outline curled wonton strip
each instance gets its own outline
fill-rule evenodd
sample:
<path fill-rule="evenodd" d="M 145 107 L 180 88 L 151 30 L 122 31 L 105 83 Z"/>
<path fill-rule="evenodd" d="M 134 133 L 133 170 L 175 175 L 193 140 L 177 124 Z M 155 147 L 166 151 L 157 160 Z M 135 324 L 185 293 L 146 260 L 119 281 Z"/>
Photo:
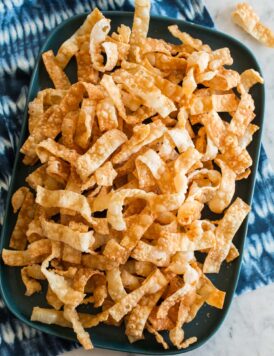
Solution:
<path fill-rule="evenodd" d="M 106 19 L 107 18 L 103 18 L 97 22 L 93 27 L 90 34 L 90 50 L 91 60 L 93 67 L 97 70 L 101 72 L 110 71 L 116 66 L 118 59 L 118 52 L 117 45 L 112 42 L 105 42 L 107 36 L 110 29 L 110 20 Z M 100 47 L 102 46 L 104 49 L 107 57 L 105 65 L 103 63 L 103 57 L 100 53 L 101 51 Z"/>
<path fill-rule="evenodd" d="M 235 190 L 235 185 L 236 175 L 233 170 L 228 167 L 222 160 L 216 158 L 215 163 L 221 168 L 222 174 L 221 183 L 214 196 L 208 203 L 210 210 L 216 213 L 222 213 L 225 208 L 229 205 L 233 197 Z"/>
<path fill-rule="evenodd" d="M 104 17 L 102 13 L 96 8 L 88 15 L 85 21 L 81 27 L 67 40 L 61 45 L 56 56 L 57 61 L 61 67 L 61 68 L 65 68 L 72 57 L 76 54 L 79 49 L 80 39 L 84 37 L 84 35 L 89 35 L 92 29 L 96 23 Z"/>

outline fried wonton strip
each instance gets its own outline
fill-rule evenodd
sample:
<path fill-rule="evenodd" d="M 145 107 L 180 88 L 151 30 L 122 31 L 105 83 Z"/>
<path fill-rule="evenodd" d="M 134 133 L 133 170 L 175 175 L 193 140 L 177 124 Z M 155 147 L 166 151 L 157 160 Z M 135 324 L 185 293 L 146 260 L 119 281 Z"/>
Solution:
<path fill-rule="evenodd" d="M 208 136 L 216 146 L 216 147 L 220 148 L 222 145 L 223 138 L 226 132 L 226 129 L 224 123 L 221 118 L 216 111 L 212 111 L 208 114 L 202 116 L 202 122 L 206 130 L 206 132 Z"/>
<path fill-rule="evenodd" d="M 122 144 L 128 139 L 125 134 L 117 129 L 113 129 L 104 133 L 86 153 L 77 159 L 76 164 L 76 168 L 77 172 L 84 181 L 97 169 L 101 166 L 112 153 Z"/>
<path fill-rule="evenodd" d="M 81 262 L 81 252 L 66 244 L 64 244 L 62 251 L 62 255 L 61 257 L 63 261 L 68 262 L 74 264 L 80 264 Z"/>
<path fill-rule="evenodd" d="M 100 130 L 102 132 L 109 130 L 114 129 L 118 127 L 118 119 L 115 107 L 113 102 L 111 98 L 108 97 L 104 99 L 97 103 L 96 110 L 96 115 L 97 117 Z"/>
<path fill-rule="evenodd" d="M 161 93 L 157 86 L 147 80 L 148 79 L 141 75 L 134 75 L 122 69 L 118 69 L 113 75 L 114 80 L 118 83 L 123 84 L 129 92 L 133 94 L 142 99 L 144 105 L 153 109 L 157 112 L 163 117 L 168 116 L 171 112 L 176 110 L 174 103 L 166 96 Z"/>
<path fill-rule="evenodd" d="M 44 260 L 45 256 L 51 254 L 51 242 L 46 239 L 42 239 L 29 244 L 27 250 L 22 251 L 18 251 L 3 249 L 2 253 L 2 257 L 5 264 L 11 266 L 26 266 L 38 263 L 40 263 Z"/>
<path fill-rule="evenodd" d="M 117 63 L 118 59 L 118 52 L 117 45 L 112 42 L 105 42 L 107 36 L 110 29 L 110 19 L 103 18 L 97 22 L 93 27 L 90 34 L 90 47 L 89 52 L 90 50 L 91 60 L 92 64 L 95 69 L 101 72 L 109 71 L 113 70 Z M 106 56 L 106 61 L 105 66 L 103 63 L 104 59 L 102 55 L 100 54 L 101 50 L 101 46 L 104 48 Z"/>
<path fill-rule="evenodd" d="M 208 203 L 210 210 L 216 213 L 222 213 L 225 208 L 229 205 L 233 197 L 235 190 L 235 185 L 236 175 L 233 170 L 228 167 L 225 162 L 221 161 L 223 160 L 216 159 L 215 162 L 220 167 L 222 172 L 222 176 L 221 183 L 214 196 Z"/>
<path fill-rule="evenodd" d="M 154 193 L 147 193 L 144 191 L 140 189 L 122 189 L 124 190 L 117 191 L 112 194 L 109 201 L 108 206 L 107 218 L 109 223 L 110 223 L 115 230 L 122 231 L 126 229 L 126 224 L 123 218 L 122 209 L 124 204 L 124 200 L 127 198 L 139 198 L 146 199 L 146 200 L 154 196 Z"/>
<path fill-rule="evenodd" d="M 83 99 L 79 115 L 75 132 L 74 140 L 77 145 L 86 150 L 89 146 L 91 138 L 93 122 L 94 122 L 96 106 L 96 101 L 92 99 Z"/>
<path fill-rule="evenodd" d="M 192 292 L 195 290 L 194 286 L 191 285 L 186 283 L 183 287 L 178 289 L 175 293 L 172 294 L 162 302 L 158 309 L 157 316 L 159 318 L 165 318 L 167 315 L 170 308 L 178 301 L 183 297 Z"/>
<path fill-rule="evenodd" d="M 130 342 L 134 342 L 143 338 L 143 332 L 145 328 L 146 323 L 151 312 L 163 293 L 163 289 L 156 293 L 152 294 L 142 297 L 137 305 L 131 312 L 128 319 L 126 324 L 126 328 L 125 332 L 128 337 Z"/>
<path fill-rule="evenodd" d="M 147 125 L 140 125 L 135 128 L 133 134 L 129 140 L 122 146 L 120 151 L 113 157 L 112 161 L 114 164 L 118 164 L 122 163 L 128 159 L 132 155 L 137 152 L 143 147 L 151 143 L 159 138 L 163 135 L 166 130 L 164 126 L 159 119 L 156 121 Z"/>
<path fill-rule="evenodd" d="M 89 350 L 93 349 L 93 345 L 91 341 L 89 333 L 85 331 L 78 314 L 74 307 L 70 305 L 65 305 L 64 310 L 64 316 L 67 320 L 71 322 L 73 329 L 77 336 L 78 341 L 79 341 L 84 348 L 85 350 Z"/>
<path fill-rule="evenodd" d="M 129 255 L 132 250 L 133 250 L 144 234 L 145 232 L 152 223 L 154 219 L 153 215 L 150 214 L 146 208 L 140 214 L 133 217 L 127 225 L 127 231 L 125 232 L 120 244 L 114 243 L 113 239 L 108 242 L 104 250 L 104 255 L 111 259 L 124 264 Z"/>
<path fill-rule="evenodd" d="M 147 166 L 150 170 L 152 174 L 155 179 L 159 180 L 166 169 L 165 163 L 155 151 L 151 149 L 148 149 L 143 155 L 139 155 L 137 158 L 135 162 L 140 161 Z"/>
<path fill-rule="evenodd" d="M 52 50 L 43 53 L 42 56 L 44 64 L 49 75 L 56 89 L 69 89 L 71 85 L 71 84 L 68 78 L 65 73 L 59 65 L 55 58 L 54 54 Z"/>
<path fill-rule="evenodd" d="M 169 349 L 169 347 L 168 345 L 161 334 L 156 330 L 155 330 L 153 326 L 148 322 L 147 324 L 146 322 L 146 329 L 155 336 L 156 341 L 162 345 L 165 350 Z"/>
<path fill-rule="evenodd" d="M 80 343 L 87 349 L 91 349 L 93 347 L 88 333 L 84 331 L 83 327 L 79 319 L 79 317 L 75 309 L 81 302 L 84 298 L 85 294 L 76 290 L 71 287 L 66 279 L 62 276 L 57 274 L 52 270 L 48 270 L 49 264 L 52 259 L 60 257 L 61 251 L 59 242 L 52 241 L 52 251 L 51 255 L 46 258 L 43 262 L 41 268 L 42 273 L 45 275 L 52 290 L 56 295 L 60 301 L 64 302 L 64 316 L 67 320 L 71 322 L 74 330 Z"/>
<path fill-rule="evenodd" d="M 222 262 L 224 261 L 227 256 L 229 252 L 231 242 L 238 229 L 239 229 L 243 221 L 249 212 L 251 208 L 244 202 L 238 197 L 227 210 L 224 216 L 220 221 L 216 229 L 216 246 L 210 249 L 203 266 L 203 273 L 218 273 Z"/>
<path fill-rule="evenodd" d="M 238 85 L 237 89 L 242 95 L 245 90 L 245 92 L 249 92 L 250 88 L 254 86 L 256 83 L 260 83 L 262 84 L 264 83 L 264 79 L 262 78 L 258 72 L 252 69 L 248 69 L 243 72 L 242 72 L 240 76 L 241 80 L 239 85 Z"/>
<path fill-rule="evenodd" d="M 81 27 L 67 40 L 60 47 L 56 56 L 56 59 L 61 67 L 61 68 L 65 68 L 72 57 L 76 54 L 79 49 L 79 40 L 82 36 L 87 35 L 89 35 L 93 27 L 98 21 L 104 17 L 102 13 L 96 8 L 88 15 L 85 21 Z"/>
<path fill-rule="evenodd" d="M 269 47 L 274 47 L 274 34 L 270 29 L 260 22 L 260 18 L 255 12 L 253 8 L 247 3 L 240 3 L 236 5 L 236 9 L 232 14 L 232 20 L 245 31 L 260 42 L 265 45 Z"/>
<path fill-rule="evenodd" d="M 197 338 L 195 337 L 190 338 L 184 341 L 184 332 L 182 328 L 183 325 L 187 320 L 190 309 L 190 304 L 192 303 L 193 297 L 193 295 L 195 299 L 195 293 L 196 292 L 192 291 L 190 293 L 181 299 L 178 310 L 176 324 L 174 328 L 169 331 L 169 337 L 174 346 L 175 346 L 179 349 L 185 348 L 189 346 L 191 344 L 197 341 Z"/>
<path fill-rule="evenodd" d="M 25 296 L 30 296 L 35 293 L 41 291 L 41 284 L 36 280 L 44 280 L 45 278 L 41 271 L 41 267 L 39 265 L 33 264 L 34 265 L 27 266 L 21 269 L 21 274 L 22 280 L 26 288 Z"/>
<path fill-rule="evenodd" d="M 195 149 L 193 147 L 189 147 L 185 152 L 181 153 L 181 154 L 176 160 L 174 164 L 175 175 L 174 178 L 174 184 L 177 192 L 181 194 L 184 196 L 186 192 L 187 188 L 187 181 L 186 174 L 191 167 L 196 163 L 198 162 L 202 155 Z"/>
<path fill-rule="evenodd" d="M 111 270 L 116 267 L 117 267 L 117 265 L 116 261 L 110 259 L 103 255 L 100 255 L 96 254 L 94 255 L 83 255 L 82 258 L 82 264 L 87 267 L 100 270 L 103 271 Z"/>
<path fill-rule="evenodd" d="M 238 102 L 237 97 L 233 94 L 226 94 L 220 95 L 214 94 L 210 96 L 193 96 L 190 111 L 191 115 L 196 115 L 205 113 L 214 110 L 217 112 L 232 112 L 236 110 L 238 106 Z"/>
<path fill-rule="evenodd" d="M 22 207 L 27 195 L 29 191 L 29 188 L 25 187 L 20 187 L 13 195 L 11 201 L 11 203 L 13 208 L 13 212 L 15 213 Z"/>
<path fill-rule="evenodd" d="M 37 191 L 36 202 L 40 205 L 46 208 L 50 207 L 65 208 L 70 209 L 78 213 L 88 222 L 94 225 L 94 222 L 91 215 L 91 211 L 88 203 L 86 197 L 80 194 L 67 190 L 59 190 L 51 191 L 38 186 Z"/>
<path fill-rule="evenodd" d="M 66 319 L 65 319 L 63 315 L 63 311 L 56 310 L 37 307 L 34 307 L 32 311 L 31 320 L 31 321 L 35 321 L 50 325 L 53 324 L 58 325 L 64 327 L 72 327 L 71 323 Z"/>
<path fill-rule="evenodd" d="M 25 163 L 32 164 L 34 163 L 36 158 L 36 145 L 47 138 L 51 138 L 54 139 L 61 131 L 66 125 L 66 135 L 71 129 L 74 130 L 74 123 L 69 122 L 75 120 L 75 112 L 70 118 L 71 120 L 63 126 L 63 120 L 70 111 L 78 111 L 79 105 L 82 100 L 85 91 L 87 91 L 89 96 L 93 96 L 95 100 L 97 98 L 103 99 L 104 95 L 98 88 L 89 83 L 79 82 L 72 85 L 62 99 L 59 105 L 53 105 L 43 114 L 43 118 L 39 124 L 33 130 L 33 131 L 22 147 L 21 152 L 25 154 L 28 161 Z M 74 136 L 72 132 L 70 136 Z"/>
<path fill-rule="evenodd" d="M 235 245 L 232 243 L 228 254 L 226 258 L 226 262 L 231 262 L 238 257 L 239 257 L 239 252 Z"/>
<path fill-rule="evenodd" d="M 28 121 L 28 125 L 30 135 L 31 134 L 36 126 L 40 123 L 43 118 L 44 108 L 44 96 L 43 92 L 39 92 L 37 96 L 33 101 L 29 102 L 28 111 L 29 116 Z"/>
<path fill-rule="evenodd" d="M 74 165 L 76 160 L 78 159 L 79 155 L 75 150 L 70 149 L 63 145 L 56 142 L 52 139 L 48 138 L 37 145 L 36 152 L 41 162 L 44 163 L 49 160 L 50 156 L 58 157 L 68 162 L 72 165 Z"/>
<path fill-rule="evenodd" d="M 81 45 L 80 50 L 76 53 L 77 69 L 77 77 L 79 81 L 83 81 L 88 82 L 95 84 L 97 84 L 99 80 L 99 72 L 95 69 L 92 66 L 89 50 L 89 45 L 88 41 L 81 43 Z"/>
<path fill-rule="evenodd" d="M 109 309 L 109 313 L 113 318 L 114 320 L 119 321 L 127 314 L 137 305 L 139 301 L 145 294 L 156 293 L 161 289 L 168 283 L 166 279 L 159 269 L 156 269 L 151 275 L 147 277 L 140 287 L 129 294 L 123 298 L 117 303 Z"/>
<path fill-rule="evenodd" d="M 26 246 L 27 242 L 27 238 L 26 234 L 28 227 L 29 223 L 30 223 L 34 216 L 34 212 L 35 208 L 34 203 L 34 199 L 33 195 L 30 190 L 26 188 L 24 199 L 19 212 L 16 223 L 11 236 L 9 247 L 18 250 L 24 250 Z M 17 190 L 17 195 L 13 199 L 13 204 L 15 207 L 15 200 L 18 195 Z M 21 201 L 22 196 L 18 199 Z"/>
<path fill-rule="evenodd" d="M 242 93 L 241 99 L 237 109 L 230 122 L 229 126 L 229 130 L 233 133 L 239 137 L 243 136 L 248 126 L 255 116 L 254 113 L 255 105 L 254 107 L 254 102 L 250 94 L 246 93 Z"/>
<path fill-rule="evenodd" d="M 147 37 L 148 30 L 149 26 L 150 1 L 148 0 L 136 0 L 135 3 L 135 9 L 133 23 L 130 39 L 130 45 L 138 45 L 143 40 Z"/>
<path fill-rule="evenodd" d="M 120 271 L 118 267 L 115 268 L 106 272 L 106 275 L 108 287 L 108 292 L 114 302 L 118 302 L 127 295 L 122 282 L 121 275 Z"/>
<path fill-rule="evenodd" d="M 71 322 L 66 319 L 64 315 L 63 311 L 37 307 L 33 307 L 32 313 L 31 320 L 40 322 L 46 324 L 53 324 L 58 325 L 64 327 L 68 327 L 72 328 Z M 106 311 L 95 315 L 86 314 L 82 313 L 79 313 L 79 318 L 85 328 L 90 328 L 97 325 L 101 322 L 106 320 L 108 317 L 108 312 Z"/>
<path fill-rule="evenodd" d="M 46 299 L 48 304 L 52 306 L 55 310 L 60 310 L 63 305 L 63 304 L 58 298 L 55 293 L 54 293 L 49 285 L 48 286 L 48 287 L 46 295 Z"/>
<path fill-rule="evenodd" d="M 202 48 L 202 44 L 203 45 L 201 40 L 192 38 L 188 33 L 180 31 L 177 25 L 170 25 L 172 26 L 168 26 L 168 29 L 173 36 L 183 42 L 184 44 L 189 46 L 197 50 L 199 50 Z"/>
<path fill-rule="evenodd" d="M 132 29 L 130 37 L 130 57 L 134 60 L 139 59 L 140 55 L 140 47 L 143 42 L 146 39 L 149 27 L 150 9 L 150 0 L 135 0 L 135 7 L 133 23 Z"/>
<path fill-rule="evenodd" d="M 119 114 L 125 121 L 126 117 L 126 113 L 124 105 L 122 99 L 120 90 L 113 80 L 113 78 L 109 75 L 104 74 L 104 75 L 100 83 L 106 90 L 107 91 L 115 106 L 118 111 Z"/>
<path fill-rule="evenodd" d="M 63 186 L 65 185 L 67 180 L 68 180 L 69 174 L 69 166 L 66 162 L 61 159 L 50 156 L 49 158 L 47 166 L 46 171 L 47 174 L 58 182 Z"/>
<path fill-rule="evenodd" d="M 92 247 L 93 241 L 94 243 L 93 231 L 85 232 L 81 233 L 61 224 L 56 223 L 52 221 L 46 221 L 44 218 L 41 222 L 44 236 L 48 237 L 50 240 L 59 241 L 67 244 L 77 250 L 84 252 L 89 252 Z"/>
<path fill-rule="evenodd" d="M 74 111 L 69 111 L 64 117 L 62 123 L 61 129 L 62 135 L 62 144 L 69 148 L 73 148 L 75 147 L 74 142 L 74 135 L 76 130 L 79 114 L 79 109 Z"/>
<path fill-rule="evenodd" d="M 166 232 L 164 237 L 160 237 L 155 245 L 151 245 L 143 241 L 139 241 L 131 256 L 139 261 L 146 261 L 151 262 L 158 266 L 168 266 L 170 256 L 178 252 L 183 252 L 199 250 L 209 248 L 215 246 L 215 237 L 211 230 L 206 232 L 207 233 L 202 234 L 193 240 L 185 233 L 168 233 Z"/>
<path fill-rule="evenodd" d="M 111 162 L 108 161 L 95 171 L 94 178 L 95 176 L 95 181 L 98 185 L 103 186 L 111 186 L 113 185 L 113 181 L 116 177 L 117 176 L 117 172 L 114 169 Z"/>
<path fill-rule="evenodd" d="M 198 290 L 197 293 L 202 296 L 205 300 L 207 304 L 217 308 L 222 309 L 223 307 L 226 294 L 227 293 L 216 288 L 210 280 L 204 275 L 202 275 L 201 280 L 201 286 Z"/>

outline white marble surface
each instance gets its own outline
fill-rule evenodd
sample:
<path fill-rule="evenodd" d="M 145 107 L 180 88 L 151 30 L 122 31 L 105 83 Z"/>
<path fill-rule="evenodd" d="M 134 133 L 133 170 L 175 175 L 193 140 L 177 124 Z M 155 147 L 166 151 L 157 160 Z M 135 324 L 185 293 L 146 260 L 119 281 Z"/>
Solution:
<path fill-rule="evenodd" d="M 231 308 L 225 321 L 219 331 L 203 346 L 197 350 L 186 354 L 190 356 L 274 356 L 274 285 L 269 286 L 262 288 L 235 298 Z M 238 0 L 204 0 L 213 18 L 217 28 L 222 31 L 230 34 L 240 40 L 249 47 L 257 58 L 262 69 L 265 80 L 266 90 L 266 104 L 265 123 L 263 139 L 263 143 L 274 168 L 274 62 L 273 58 L 274 54 L 274 50 L 264 47 L 250 37 L 232 23 L 230 14 Z M 249 0 L 249 2 L 256 10 L 263 21 L 274 29 L 274 0 Z M 95 349 L 92 354 L 98 356 L 121 356 L 126 354 L 105 350 L 101 350 Z M 90 352 L 78 349 L 61 356 L 87 356 Z"/>

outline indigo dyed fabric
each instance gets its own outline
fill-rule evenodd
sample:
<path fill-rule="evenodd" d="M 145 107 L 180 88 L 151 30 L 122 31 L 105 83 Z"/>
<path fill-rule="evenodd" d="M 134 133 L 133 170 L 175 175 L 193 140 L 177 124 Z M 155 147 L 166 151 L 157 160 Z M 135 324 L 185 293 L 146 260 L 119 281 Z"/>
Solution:
<path fill-rule="evenodd" d="M 102 10 L 120 10 L 133 11 L 133 0 L 100 0 L 96 1 L 88 0 L 0 0 L 0 225 L 2 221 L 5 201 L 17 145 L 30 77 L 39 51 L 49 32 L 64 20 L 74 15 L 89 11 L 97 6 Z M 262 149 L 246 245 L 241 273 L 237 290 L 237 294 L 268 284 L 274 280 L 274 243 L 273 239 L 274 227 L 274 176 L 263 149 Z M 24 356 L 54 356 L 64 351 L 77 347 L 78 344 L 43 334 L 25 325 L 11 315 L 0 299 L 0 356 L 7 356 L 19 355 Z M 152 14 L 180 18 L 210 27 L 214 26 L 209 14 L 200 0 L 153 0 L 152 5 Z"/>

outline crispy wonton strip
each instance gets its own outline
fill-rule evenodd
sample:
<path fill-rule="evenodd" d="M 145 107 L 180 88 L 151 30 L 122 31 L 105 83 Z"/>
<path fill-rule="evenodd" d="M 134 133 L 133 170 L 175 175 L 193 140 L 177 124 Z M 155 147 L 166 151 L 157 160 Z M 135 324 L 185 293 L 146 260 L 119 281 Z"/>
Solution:
<path fill-rule="evenodd" d="M 125 290 L 122 282 L 121 275 L 120 271 L 118 267 L 115 268 L 106 272 L 106 276 L 108 285 L 108 292 L 114 302 L 119 302 L 120 299 L 124 298 L 127 294 Z"/>
<path fill-rule="evenodd" d="M 73 230 L 67 226 L 43 219 L 41 222 L 44 236 L 48 237 L 51 240 L 59 241 L 67 244 L 77 250 L 84 252 L 89 252 L 92 247 L 93 241 L 94 243 L 93 231 L 85 232 L 80 232 Z"/>
<path fill-rule="evenodd" d="M 41 267 L 36 264 L 35 264 L 21 268 L 21 274 L 22 280 L 26 288 L 25 296 L 30 296 L 36 292 L 40 292 L 42 288 L 40 283 L 36 280 L 44 280 L 45 278 L 41 271 Z"/>
<path fill-rule="evenodd" d="M 134 342 L 143 338 L 143 333 L 146 323 L 151 312 L 163 293 L 163 289 L 156 293 L 145 296 L 141 299 L 135 308 L 131 312 L 127 321 L 126 326 L 126 330 L 125 332 L 128 337 L 130 342 Z"/>
<path fill-rule="evenodd" d="M 2 251 L 2 257 L 5 264 L 11 266 L 26 266 L 31 265 L 37 263 L 41 263 L 45 258 L 45 256 L 51 254 L 51 242 L 47 239 L 42 239 L 29 244 L 27 250 L 21 251 L 16 251 L 4 249 Z"/>
<path fill-rule="evenodd" d="M 260 22 L 260 18 L 255 12 L 253 8 L 247 3 L 240 3 L 236 5 L 236 9 L 232 14 L 232 18 L 234 22 L 253 37 L 263 44 L 269 47 L 274 47 L 274 33 L 267 27 Z"/>
<path fill-rule="evenodd" d="M 72 165 L 74 165 L 79 155 L 75 150 L 67 148 L 67 147 L 54 141 L 53 139 L 49 138 L 48 138 L 37 145 L 36 151 L 39 158 L 42 163 L 43 163 L 47 162 L 50 158 L 52 156 L 58 157 L 68 162 Z"/>
<path fill-rule="evenodd" d="M 91 224 L 95 224 L 94 220 L 92 219 L 91 212 L 89 205 L 85 196 L 68 190 L 59 190 L 51 191 L 38 186 L 37 191 L 36 202 L 40 205 L 46 208 L 51 207 L 63 208 L 67 208 L 72 210 L 82 215 L 85 220 Z"/>
<path fill-rule="evenodd" d="M 126 119 L 126 113 L 124 105 L 122 99 L 120 90 L 116 85 L 113 80 L 113 78 L 109 75 L 107 75 L 105 74 L 102 79 L 100 83 L 100 84 L 104 86 L 104 87 L 108 93 L 120 115 L 123 119 Z"/>
<path fill-rule="evenodd" d="M 127 139 L 126 135 L 122 132 L 116 129 L 108 131 L 101 136 L 89 150 L 76 161 L 76 168 L 78 173 L 84 182 L 91 174 L 103 164 L 106 160 L 120 145 L 124 143 Z"/>
<path fill-rule="evenodd" d="M 233 170 L 230 169 L 222 160 L 216 159 L 215 162 L 221 168 L 222 172 L 222 176 L 221 183 L 214 196 L 208 203 L 210 210 L 216 213 L 222 213 L 225 208 L 229 205 L 233 197 L 235 190 L 235 185 L 236 175 Z"/>
<path fill-rule="evenodd" d="M 34 203 L 34 199 L 33 195 L 30 190 L 26 188 L 27 190 L 20 210 L 17 219 L 15 226 L 12 233 L 9 245 L 9 247 L 15 249 L 20 250 L 24 250 L 26 246 L 27 242 L 27 238 L 26 234 L 28 227 L 29 223 L 30 223 L 34 216 L 34 212 L 35 208 Z M 14 201 L 16 199 L 13 199 L 13 203 Z"/>
<path fill-rule="evenodd" d="M 52 50 L 43 53 L 42 56 L 44 64 L 49 75 L 56 89 L 69 89 L 71 85 L 71 84 L 68 78 L 65 73 L 59 65 L 54 56 L 54 54 Z"/>
<path fill-rule="evenodd" d="M 123 298 L 117 303 L 109 309 L 110 315 L 117 321 L 121 320 L 128 313 L 137 305 L 139 301 L 145 294 L 156 293 L 166 285 L 167 281 L 163 274 L 161 273 L 159 269 L 156 269 L 142 284 L 139 288 L 135 290 Z"/>
<path fill-rule="evenodd" d="M 224 216 L 219 223 L 216 229 L 216 247 L 211 248 L 205 260 L 203 267 L 203 273 L 218 273 L 222 262 L 224 261 L 227 256 L 229 252 L 231 242 L 238 229 L 239 229 L 243 221 L 249 212 L 251 208 L 238 197 L 233 203 L 227 210 Z"/>
<path fill-rule="evenodd" d="M 95 100 L 91 99 L 83 99 L 76 127 L 74 139 L 76 144 L 80 146 L 81 148 L 86 149 L 87 149 L 90 143 L 92 131 L 92 128 L 95 116 L 96 103 Z"/>
<path fill-rule="evenodd" d="M 112 42 L 105 42 L 105 41 L 110 30 L 110 19 L 103 18 L 94 25 L 90 34 L 90 46 L 89 50 L 93 67 L 97 70 L 101 72 L 109 71 L 113 70 L 117 63 L 118 59 L 118 52 L 117 45 Z M 106 62 L 104 66 L 104 59 L 100 52 L 101 52 L 101 46 L 104 48 L 106 56 Z"/>
<path fill-rule="evenodd" d="M 122 146 L 120 151 L 114 156 L 112 160 L 114 164 L 118 164 L 122 163 L 127 160 L 130 156 L 139 151 L 142 147 L 151 143 L 159 138 L 163 135 L 166 130 L 164 126 L 159 119 L 156 121 L 147 125 L 140 125 L 135 127 L 134 132 L 130 139 Z"/>

